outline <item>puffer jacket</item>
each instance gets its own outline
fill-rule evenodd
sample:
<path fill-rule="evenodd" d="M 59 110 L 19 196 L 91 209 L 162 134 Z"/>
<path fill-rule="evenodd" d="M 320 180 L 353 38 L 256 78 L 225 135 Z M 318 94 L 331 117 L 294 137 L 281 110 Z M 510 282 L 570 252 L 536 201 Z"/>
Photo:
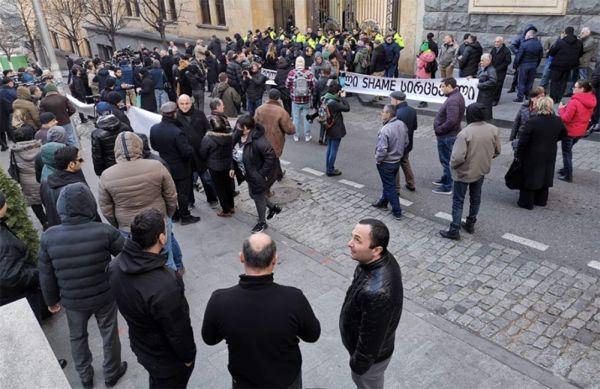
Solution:
<path fill-rule="evenodd" d="M 13 109 L 12 124 L 15 128 L 19 128 L 25 125 L 29 125 L 38 130 L 41 126 L 39 116 L 39 112 L 33 101 L 33 99 L 28 88 L 23 86 L 17 87 L 17 98 L 12 104 Z"/>
<path fill-rule="evenodd" d="M 561 39 L 558 39 L 548 52 L 548 56 L 553 58 L 549 68 L 559 71 L 566 71 L 577 68 L 579 65 L 579 59 L 583 52 L 583 46 L 580 40 L 575 35 L 568 35 Z"/>
<path fill-rule="evenodd" d="M 26 141 L 18 142 L 11 147 L 11 153 L 13 153 L 18 172 L 19 182 L 23 193 L 27 201 L 28 205 L 36 205 L 41 204 L 40 191 L 40 185 L 36 179 L 36 172 L 35 167 L 36 159 L 42 147 L 41 141 L 37 140 Z"/>
<path fill-rule="evenodd" d="M 112 256 L 116 256 L 121 250 L 125 240 L 119 231 L 110 225 L 95 221 L 96 204 L 92 193 L 85 184 L 75 183 L 64 188 L 58 200 L 57 208 L 62 224 L 50 228 L 43 233 L 41 238 L 39 259 L 40 283 L 43 295 L 48 307 L 60 303 L 70 310 L 95 310 L 115 300 L 111 292 L 106 269 Z"/>
<path fill-rule="evenodd" d="M 57 171 L 55 165 L 54 154 L 58 149 L 66 146 L 65 144 L 56 142 L 49 142 L 41 146 L 40 156 L 43 167 L 41 173 L 40 182 L 43 182 L 47 180 L 49 176 Z"/>
<path fill-rule="evenodd" d="M 174 182 L 167 168 L 157 160 L 143 158 L 143 142 L 141 138 L 132 132 L 122 132 L 117 137 L 114 151 L 116 159 L 116 165 L 111 166 L 102 173 L 99 184 L 98 197 L 101 212 L 110 224 L 124 231 L 129 231 L 132 220 L 140 211 L 149 208 L 154 208 L 169 216 L 173 215 L 177 206 L 177 195 Z"/>
<path fill-rule="evenodd" d="M 49 176 L 47 180 L 41 183 L 40 192 L 41 199 L 48 219 L 47 223 L 49 227 L 60 224 L 61 218 L 57 208 L 58 199 L 63 188 L 69 184 L 80 183 L 87 185 L 83 172 L 80 170 L 76 172 L 71 172 L 64 170 L 58 170 Z M 101 221 L 96 211 L 95 216 L 97 221 Z M 94 205 L 94 211 L 96 208 Z"/>
<path fill-rule="evenodd" d="M 226 72 L 228 77 L 228 81 L 229 85 L 233 88 L 239 93 L 243 90 L 241 89 L 242 85 L 242 68 L 240 64 L 234 61 L 232 61 L 227 64 L 227 70 Z"/>
<path fill-rule="evenodd" d="M 459 60 L 460 70 L 460 76 L 462 77 L 471 76 L 475 77 L 478 69 L 481 56 L 483 53 L 483 48 L 479 42 L 475 42 L 471 44 L 467 44 L 463 53 Z"/>
<path fill-rule="evenodd" d="M 232 161 L 232 134 L 230 133 L 217 132 L 209 131 L 202 140 L 200 155 L 206 162 L 207 167 L 211 170 L 216 171 L 227 171 L 233 168 Z"/>
<path fill-rule="evenodd" d="M 400 267 L 392 254 L 388 252 L 377 261 L 367 264 L 361 264 L 357 266 L 352 283 L 347 292 L 341 311 L 339 325 L 342 342 L 350 354 L 350 366 L 353 372 L 362 375 L 374 364 L 385 360 L 391 356 L 394 350 L 395 332 L 401 316 L 403 301 L 403 288 Z"/>
<path fill-rule="evenodd" d="M 243 161 L 245 169 L 245 174 L 243 174 L 238 165 L 234 163 L 234 167 L 239 183 L 247 181 L 250 192 L 254 194 L 264 193 L 274 182 L 276 178 L 276 174 L 277 158 L 271 145 L 265 136 L 265 128 L 261 125 L 256 123 L 256 128 L 253 130 L 248 138 L 243 151 Z M 232 142 L 234 146 L 241 141 L 242 131 L 236 131 L 233 135 L 233 140 Z"/>
<path fill-rule="evenodd" d="M 426 68 L 428 63 L 435 61 L 436 57 L 434 51 L 429 50 L 420 54 L 417 59 L 417 63 L 416 78 L 421 79 L 429 79 L 432 77 L 432 73 L 427 72 Z"/>
<path fill-rule="evenodd" d="M 93 131 L 91 135 L 92 155 L 94 170 L 97 176 L 100 176 L 104 170 L 116 164 L 116 161 L 114 152 L 116 139 L 118 134 L 125 131 L 130 131 L 130 127 L 125 125 L 120 125 L 110 128 L 98 128 Z"/>
<path fill-rule="evenodd" d="M 587 93 L 575 93 L 567 105 L 559 108 L 559 114 L 567 129 L 567 136 L 576 138 L 584 136 L 589 126 L 589 123 L 597 103 L 596 98 L 592 92 Z"/>
<path fill-rule="evenodd" d="M 512 128 L 509 139 L 511 141 L 518 139 L 531 115 L 535 114 L 530 107 L 531 100 L 524 102 L 521 106 L 513 123 Z"/>

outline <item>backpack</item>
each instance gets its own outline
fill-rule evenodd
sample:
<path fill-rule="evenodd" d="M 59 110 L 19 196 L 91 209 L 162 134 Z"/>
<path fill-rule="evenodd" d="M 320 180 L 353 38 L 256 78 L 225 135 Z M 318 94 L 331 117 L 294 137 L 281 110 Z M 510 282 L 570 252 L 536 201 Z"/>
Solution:
<path fill-rule="evenodd" d="M 335 121 L 328 106 L 330 99 L 322 98 L 320 105 L 317 111 L 317 118 L 318 122 L 322 124 L 325 129 L 331 128 L 335 123 Z"/>
<path fill-rule="evenodd" d="M 310 92 L 308 84 L 308 80 L 306 74 L 302 71 L 297 71 L 293 83 L 294 97 L 305 97 L 310 96 Z"/>

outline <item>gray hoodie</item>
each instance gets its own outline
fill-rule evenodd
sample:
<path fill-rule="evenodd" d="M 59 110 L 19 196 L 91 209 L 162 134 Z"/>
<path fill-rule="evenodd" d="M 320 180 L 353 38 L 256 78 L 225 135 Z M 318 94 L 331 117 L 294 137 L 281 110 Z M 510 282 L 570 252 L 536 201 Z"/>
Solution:
<path fill-rule="evenodd" d="M 375 158 L 377 163 L 398 163 L 404 154 L 405 150 L 409 143 L 408 130 L 405 124 L 394 116 L 393 118 L 386 122 L 379 132 L 375 153 Z"/>

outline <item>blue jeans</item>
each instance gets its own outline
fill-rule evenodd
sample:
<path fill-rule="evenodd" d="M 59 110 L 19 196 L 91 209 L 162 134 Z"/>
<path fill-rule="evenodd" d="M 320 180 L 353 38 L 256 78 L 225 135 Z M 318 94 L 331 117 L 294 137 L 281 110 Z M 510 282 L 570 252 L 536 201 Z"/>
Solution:
<path fill-rule="evenodd" d="M 65 130 L 67 136 L 67 140 L 66 145 L 68 146 L 72 146 L 79 147 L 79 143 L 77 138 L 73 124 L 70 121 L 70 123 L 62 125 L 61 127 Z"/>
<path fill-rule="evenodd" d="M 262 95 L 259 99 L 253 100 L 249 98 L 247 98 L 247 109 L 249 113 L 250 116 L 254 117 L 255 112 L 258 107 L 262 104 Z"/>
<path fill-rule="evenodd" d="M 578 142 L 579 138 L 566 137 L 561 141 L 561 145 L 563 160 L 563 167 L 565 176 L 571 178 L 573 173 L 572 158 L 572 149 L 574 145 Z"/>
<path fill-rule="evenodd" d="M 467 218 L 467 222 L 475 224 L 481 201 L 481 191 L 484 180 L 483 176 L 477 181 L 469 183 L 457 181 L 454 182 L 452 214 L 452 222 L 450 226 L 450 231 L 459 231 L 462 217 L 464 201 L 466 195 L 467 189 L 469 190 L 470 202 L 469 214 Z"/>
<path fill-rule="evenodd" d="M 387 205 L 388 201 L 392 207 L 392 211 L 395 216 L 400 216 L 402 213 L 396 189 L 396 177 L 398 174 L 400 166 L 400 161 L 395 163 L 380 163 L 376 165 L 382 183 L 383 191 L 378 203 Z"/>
<path fill-rule="evenodd" d="M 335 168 L 334 166 L 338 150 L 341 142 L 341 138 L 328 138 L 327 141 L 326 164 L 326 173 L 330 174 L 334 172 Z"/>
<path fill-rule="evenodd" d="M 541 79 L 540 84 L 547 92 L 548 90 L 549 83 L 550 81 L 550 67 L 552 60 L 553 59 L 547 58 L 544 66 Z"/>
<path fill-rule="evenodd" d="M 441 164 L 443 169 L 443 174 L 441 180 L 442 184 L 443 185 L 439 188 L 445 191 L 451 191 L 453 182 L 452 178 L 449 164 L 453 146 L 457 136 L 449 136 L 447 137 L 437 137 L 437 143 L 439 158 Z"/>
<path fill-rule="evenodd" d="M 170 101 L 167 92 L 163 89 L 155 89 L 155 97 L 157 105 L 157 112 L 160 112 L 160 107 L 165 103 Z"/>
<path fill-rule="evenodd" d="M 591 70 L 589 67 L 579 67 L 578 70 L 579 79 L 581 79 L 590 80 Z"/>
<path fill-rule="evenodd" d="M 292 116 L 293 122 L 296 128 L 296 136 L 302 136 L 306 137 L 310 136 L 310 124 L 306 116 L 309 112 L 310 107 L 308 103 L 303 104 L 299 104 L 292 102 Z M 303 126 L 300 124 L 303 123 Z"/>
<path fill-rule="evenodd" d="M 384 77 L 388 77 L 392 78 L 394 77 L 397 66 L 397 62 L 394 64 L 392 64 L 386 68 L 384 75 Z"/>
<path fill-rule="evenodd" d="M 517 99 L 523 99 L 528 94 L 532 87 L 535 77 L 537 68 L 536 63 L 522 63 L 518 68 L 518 80 Z"/>

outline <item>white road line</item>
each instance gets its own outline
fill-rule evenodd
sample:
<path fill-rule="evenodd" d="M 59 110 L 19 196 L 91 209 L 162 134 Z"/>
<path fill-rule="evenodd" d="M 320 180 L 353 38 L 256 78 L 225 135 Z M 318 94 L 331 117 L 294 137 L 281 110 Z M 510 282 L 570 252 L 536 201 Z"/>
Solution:
<path fill-rule="evenodd" d="M 291 162 L 281 159 L 279 160 L 282 165 L 287 165 L 291 164 Z"/>
<path fill-rule="evenodd" d="M 399 201 L 402 206 L 408 207 L 412 205 L 414 203 L 401 197 L 399 197 Z"/>
<path fill-rule="evenodd" d="M 509 233 L 505 233 L 502 237 L 504 239 L 512 241 L 538 250 L 543 251 L 547 250 L 549 247 L 548 245 L 535 241 Z"/>
<path fill-rule="evenodd" d="M 587 264 L 588 266 L 597 270 L 600 270 L 600 262 L 595 260 L 592 260 Z"/>
<path fill-rule="evenodd" d="M 449 214 L 444 212 L 439 212 L 434 215 L 434 216 L 451 222 L 453 221 L 452 215 Z M 464 222 L 467 220 L 464 218 L 460 219 Z"/>
<path fill-rule="evenodd" d="M 306 167 L 301 169 L 302 171 L 318 176 L 322 176 L 326 173 L 319 171 L 315 170 L 311 168 Z"/>
<path fill-rule="evenodd" d="M 362 184 L 356 183 L 356 182 L 344 179 L 339 180 L 340 183 L 359 189 L 363 188 L 365 186 Z"/>

